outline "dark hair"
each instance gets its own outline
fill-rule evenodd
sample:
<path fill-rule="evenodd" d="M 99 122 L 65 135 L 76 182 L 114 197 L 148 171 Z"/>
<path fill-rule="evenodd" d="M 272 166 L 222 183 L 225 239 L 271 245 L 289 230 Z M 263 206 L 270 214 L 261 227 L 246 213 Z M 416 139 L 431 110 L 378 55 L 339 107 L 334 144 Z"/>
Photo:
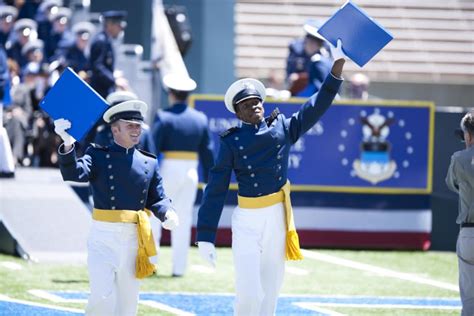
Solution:
<path fill-rule="evenodd" d="M 468 132 L 469 134 L 474 136 L 474 114 L 471 110 L 471 112 L 469 112 L 463 117 L 461 121 L 460 126 L 463 132 Z"/>
<path fill-rule="evenodd" d="M 185 102 L 189 95 L 189 92 L 187 91 L 176 91 L 178 90 L 169 89 L 169 93 L 173 94 L 174 96 L 177 100 L 178 101 Z"/>

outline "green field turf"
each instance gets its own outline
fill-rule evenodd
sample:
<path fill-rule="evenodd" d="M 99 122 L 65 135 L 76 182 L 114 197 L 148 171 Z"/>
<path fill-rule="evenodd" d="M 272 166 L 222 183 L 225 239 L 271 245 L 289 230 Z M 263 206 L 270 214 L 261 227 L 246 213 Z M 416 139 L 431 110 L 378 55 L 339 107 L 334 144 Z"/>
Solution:
<path fill-rule="evenodd" d="M 385 276 L 369 271 L 363 271 L 322 261 L 307 258 L 299 262 L 289 262 L 287 266 L 308 271 L 305 275 L 286 274 L 282 294 L 320 295 L 389 296 L 412 297 L 458 298 L 459 294 L 454 291 Z M 17 272 L 0 265 L 0 293 L 13 298 L 57 305 L 66 307 L 85 308 L 84 304 L 59 304 L 40 299 L 28 293 L 29 289 L 38 289 L 52 291 L 71 290 L 88 291 L 87 269 L 85 265 L 67 265 L 36 263 L 31 263 L 10 256 L 0 255 L 0 263 L 7 261 L 20 264 L 23 268 Z M 342 250 L 314 250 L 315 252 L 413 275 L 419 277 L 457 285 L 457 262 L 455 253 L 449 252 L 354 251 Z M 190 268 L 185 278 L 171 278 L 171 253 L 169 247 L 162 247 L 158 275 L 143 281 L 141 291 L 203 293 L 233 293 L 233 273 L 231 252 L 229 248 L 218 248 L 217 270 L 213 273 L 198 272 L 193 266 L 205 264 L 199 259 L 196 247 L 191 248 L 189 264 Z M 460 311 L 452 310 L 380 309 L 325 307 L 333 311 L 348 315 L 458 315 Z M 139 315 L 157 315 L 157 311 L 139 304 Z M 158 315 L 168 315 L 161 311 Z"/>

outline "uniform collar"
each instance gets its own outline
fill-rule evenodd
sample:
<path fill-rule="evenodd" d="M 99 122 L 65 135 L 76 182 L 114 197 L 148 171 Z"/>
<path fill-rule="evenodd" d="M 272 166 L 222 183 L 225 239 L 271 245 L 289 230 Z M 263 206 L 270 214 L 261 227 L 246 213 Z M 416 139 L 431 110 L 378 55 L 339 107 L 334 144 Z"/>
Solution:
<path fill-rule="evenodd" d="M 118 144 L 114 141 L 110 147 L 110 151 L 115 152 L 119 152 L 127 154 L 133 154 L 135 147 L 128 148 L 128 149 Z"/>
<path fill-rule="evenodd" d="M 264 119 L 258 124 L 252 124 L 241 121 L 240 122 L 241 127 L 243 130 L 256 131 L 267 127 L 265 120 Z"/>
<path fill-rule="evenodd" d="M 176 103 L 171 106 L 168 110 L 175 113 L 180 113 L 184 111 L 187 107 L 187 104 L 183 103 L 179 102 L 181 103 Z"/>

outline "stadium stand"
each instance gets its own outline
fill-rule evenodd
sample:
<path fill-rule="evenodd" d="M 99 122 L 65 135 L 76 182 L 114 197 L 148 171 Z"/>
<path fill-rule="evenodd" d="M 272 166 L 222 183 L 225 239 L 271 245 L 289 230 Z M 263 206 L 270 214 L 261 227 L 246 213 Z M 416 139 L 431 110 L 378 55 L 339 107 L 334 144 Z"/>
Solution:
<path fill-rule="evenodd" d="M 391 82 L 460 83 L 473 82 L 474 75 L 474 2 L 466 0 L 450 0 L 446 1 L 434 0 L 413 2 L 409 0 L 360 0 L 356 3 L 376 20 L 392 32 L 395 38 L 364 69 L 365 74 L 375 81 Z M 344 1 L 320 0 L 301 0 L 297 1 L 275 0 L 238 0 L 235 7 L 236 29 L 236 77 L 254 76 L 267 79 L 271 73 L 283 81 L 285 62 L 288 52 L 287 45 L 293 39 L 303 35 L 302 25 L 306 18 L 315 18 L 325 22 Z M 345 67 L 346 76 L 361 70 L 358 66 L 351 62 Z"/>

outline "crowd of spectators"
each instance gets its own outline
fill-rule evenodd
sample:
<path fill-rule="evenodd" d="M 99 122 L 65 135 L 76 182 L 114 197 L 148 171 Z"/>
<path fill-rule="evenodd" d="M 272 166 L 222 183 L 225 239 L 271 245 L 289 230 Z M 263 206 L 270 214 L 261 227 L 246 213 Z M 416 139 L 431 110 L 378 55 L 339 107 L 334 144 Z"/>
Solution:
<path fill-rule="evenodd" d="M 96 32 L 96 26 L 88 21 L 84 21 L 71 25 L 71 10 L 63 5 L 61 0 L 44 0 L 42 1 L 13 1 L 0 4 L 0 48 L 8 57 L 7 61 L 9 76 L 5 86 L 3 124 L 6 130 L 11 144 L 14 161 L 17 166 L 29 166 L 48 167 L 57 165 L 56 148 L 60 141 L 54 131 L 53 123 L 47 114 L 39 107 L 39 103 L 65 67 L 70 67 L 84 79 L 88 80 L 90 71 L 89 62 L 89 48 L 92 37 Z"/>

